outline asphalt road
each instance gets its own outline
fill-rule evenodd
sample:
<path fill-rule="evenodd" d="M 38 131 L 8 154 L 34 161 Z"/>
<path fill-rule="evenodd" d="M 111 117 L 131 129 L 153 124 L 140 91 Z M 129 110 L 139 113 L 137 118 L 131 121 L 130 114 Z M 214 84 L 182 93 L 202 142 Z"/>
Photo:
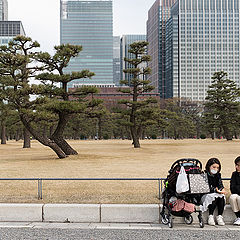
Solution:
<path fill-rule="evenodd" d="M 168 240 L 174 240 L 189 239 L 193 240 L 198 239 L 202 239 L 206 240 L 210 239 L 214 240 L 229 239 L 240 239 L 240 230 L 223 230 L 219 229 L 211 230 L 202 230 L 180 229 L 182 230 L 166 229 L 155 230 L 151 229 L 114 229 L 78 229 L 76 228 L 72 229 L 50 228 L 35 228 L 17 228 L 11 227 L 13 228 L 4 227 L 6 228 L 0 228 L 0 240 L 66 240 L 64 239 L 71 240 L 126 240 L 157 240 L 161 239 Z"/>

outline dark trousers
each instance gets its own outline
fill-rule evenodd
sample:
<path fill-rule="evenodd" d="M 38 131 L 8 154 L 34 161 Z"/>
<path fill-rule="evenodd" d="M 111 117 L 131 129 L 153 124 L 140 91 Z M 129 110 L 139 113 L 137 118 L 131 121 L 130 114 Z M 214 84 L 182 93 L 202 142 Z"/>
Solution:
<path fill-rule="evenodd" d="M 218 211 L 218 215 L 222 215 L 224 210 L 225 202 L 225 201 L 224 197 L 219 197 L 217 198 L 213 201 L 211 205 L 208 206 L 209 210 L 209 215 L 213 215 L 214 211 L 216 208 L 217 206 Z"/>

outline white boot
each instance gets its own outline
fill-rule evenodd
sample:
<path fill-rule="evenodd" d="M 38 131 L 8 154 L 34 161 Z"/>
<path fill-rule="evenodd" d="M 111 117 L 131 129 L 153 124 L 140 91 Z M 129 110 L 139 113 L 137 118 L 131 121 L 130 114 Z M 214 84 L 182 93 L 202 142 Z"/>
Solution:
<path fill-rule="evenodd" d="M 213 215 L 209 215 L 208 220 L 208 225 L 215 226 L 214 216 Z"/>
<path fill-rule="evenodd" d="M 218 225 L 223 226 L 226 224 L 224 223 L 222 215 L 218 215 L 216 218 L 217 222 Z"/>

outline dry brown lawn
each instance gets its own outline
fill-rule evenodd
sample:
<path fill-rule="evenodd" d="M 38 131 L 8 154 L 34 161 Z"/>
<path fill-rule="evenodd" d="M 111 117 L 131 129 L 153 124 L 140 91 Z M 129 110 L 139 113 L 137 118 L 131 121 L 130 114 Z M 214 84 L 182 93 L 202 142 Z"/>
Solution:
<path fill-rule="evenodd" d="M 41 145 L 36 141 L 32 141 L 32 149 L 22 149 L 22 142 L 9 141 L 6 145 L 0 145 L 0 165 L 1 173 L 0 178 L 91 178 L 157 178 L 166 177 L 169 169 L 174 161 L 181 158 L 196 158 L 200 160 L 204 166 L 207 160 L 212 157 L 216 157 L 220 159 L 222 163 L 222 177 L 230 177 L 234 167 L 233 161 L 239 154 L 240 139 L 227 142 L 226 140 L 195 140 L 147 140 L 141 141 L 141 149 L 133 149 L 131 141 L 125 140 L 81 141 L 69 141 L 72 146 L 78 151 L 79 155 L 75 156 L 71 156 L 65 159 L 58 159 L 54 153 L 48 148 Z M 37 181 L 0 181 L 0 202 L 27 202 L 80 203 L 158 203 L 158 181 L 90 181 L 43 181 L 43 200 L 37 200 Z M 228 188 L 228 182 L 224 183 Z"/>

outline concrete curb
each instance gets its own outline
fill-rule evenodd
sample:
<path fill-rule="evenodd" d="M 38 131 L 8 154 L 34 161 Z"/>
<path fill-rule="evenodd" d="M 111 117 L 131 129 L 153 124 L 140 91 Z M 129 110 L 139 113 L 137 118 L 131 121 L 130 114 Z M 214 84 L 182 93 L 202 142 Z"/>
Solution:
<path fill-rule="evenodd" d="M 100 204 L 45 204 L 43 207 L 43 221 L 46 222 L 80 222 L 78 223 L 87 222 L 99 223 L 100 221 Z"/>
<path fill-rule="evenodd" d="M 160 205 L 158 204 L 102 204 L 101 207 L 101 222 L 104 223 L 139 223 L 137 222 L 144 223 L 159 223 L 160 219 Z"/>
<path fill-rule="evenodd" d="M 161 221 L 160 213 L 162 206 L 161 204 L 4 204 L 0 204 L 0 222 L 56 222 L 61 223 L 65 222 L 80 223 L 129 223 L 160 223 Z M 232 211 L 230 206 L 228 204 L 223 214 L 225 223 L 230 224 L 234 221 L 235 215 Z M 182 223 L 184 218 L 176 217 L 173 219 L 174 223 Z M 198 223 L 197 213 L 192 214 L 195 223 Z M 206 223 L 207 213 L 202 214 Z"/>
<path fill-rule="evenodd" d="M 35 222 L 42 221 L 43 205 L 44 204 L 7 204 L 1 203 L 0 206 L 0 221 L 9 222 L 17 222 L 28 221 Z"/>

